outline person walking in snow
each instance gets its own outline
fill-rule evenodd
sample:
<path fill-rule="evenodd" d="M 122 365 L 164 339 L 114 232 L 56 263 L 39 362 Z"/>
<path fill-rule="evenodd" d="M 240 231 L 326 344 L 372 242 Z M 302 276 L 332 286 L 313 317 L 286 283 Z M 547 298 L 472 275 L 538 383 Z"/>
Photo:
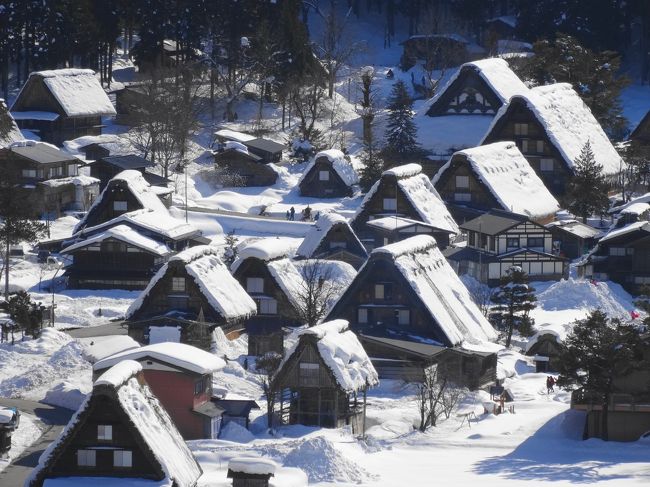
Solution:
<path fill-rule="evenodd" d="M 295 218 L 295 208 L 292 206 L 289 211 L 290 220 L 293 221 Z"/>
<path fill-rule="evenodd" d="M 552 376 L 548 376 L 546 382 L 547 390 L 547 394 L 549 394 L 554 391 L 555 380 Z"/>
<path fill-rule="evenodd" d="M 288 209 L 286 212 L 286 220 L 290 220 L 290 212 Z"/>

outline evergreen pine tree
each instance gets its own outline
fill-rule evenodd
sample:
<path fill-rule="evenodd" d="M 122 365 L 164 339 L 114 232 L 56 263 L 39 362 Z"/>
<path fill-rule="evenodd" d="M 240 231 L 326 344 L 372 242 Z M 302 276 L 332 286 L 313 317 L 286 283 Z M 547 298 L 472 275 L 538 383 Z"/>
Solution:
<path fill-rule="evenodd" d="M 413 113 L 412 109 L 413 101 L 409 95 L 406 86 L 404 82 L 400 80 L 394 84 L 388 105 L 389 113 L 388 117 L 387 130 L 385 135 L 386 143 L 385 151 L 388 156 L 402 161 L 410 157 L 417 155 L 421 150 L 416 140 L 417 134 L 417 129 L 413 120 Z"/>
<path fill-rule="evenodd" d="M 607 414 L 611 394 L 616 391 L 616 380 L 640 369 L 645 363 L 643 357 L 644 344 L 638 329 L 634 325 L 623 323 L 616 319 L 609 320 L 601 310 L 594 310 L 587 318 L 577 321 L 571 332 L 563 342 L 558 362 L 559 373 L 558 386 L 572 390 L 577 386 L 581 389 L 575 392 L 589 401 L 599 403 L 603 406 L 600 417 L 601 425 L 602 439 L 608 440 L 608 423 Z"/>
<path fill-rule="evenodd" d="M 572 213 L 581 217 L 584 223 L 589 215 L 593 214 L 602 214 L 609 208 L 609 200 L 607 194 L 607 185 L 604 177 L 602 173 L 603 167 L 596 162 L 594 154 L 589 140 L 583 148 L 579 156 L 574 162 L 574 174 L 569 184 L 568 197 L 569 201 L 568 208 Z"/>
<path fill-rule="evenodd" d="M 367 192 L 380 177 L 384 169 L 384 161 L 381 156 L 380 152 L 376 148 L 373 140 L 371 137 L 368 142 L 364 143 L 364 148 L 361 154 L 361 160 L 363 164 L 359 172 L 360 186 L 364 192 Z"/>
<path fill-rule="evenodd" d="M 524 335 L 532 334 L 533 319 L 529 316 L 529 312 L 535 308 L 536 298 L 534 294 L 535 289 L 529 286 L 527 274 L 518 266 L 512 266 L 500 280 L 500 285 L 491 297 L 492 302 L 496 305 L 492 308 L 491 318 L 506 330 L 506 347 L 510 346 L 513 333 L 515 329 Z"/>

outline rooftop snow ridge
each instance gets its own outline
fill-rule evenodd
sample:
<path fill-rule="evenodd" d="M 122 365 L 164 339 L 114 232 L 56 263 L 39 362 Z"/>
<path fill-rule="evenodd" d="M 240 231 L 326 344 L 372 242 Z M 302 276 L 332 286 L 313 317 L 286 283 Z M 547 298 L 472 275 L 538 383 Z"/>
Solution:
<path fill-rule="evenodd" d="M 198 246 L 190 247 L 180 252 L 169 259 L 169 261 L 181 261 L 186 264 L 187 264 L 204 256 L 211 255 L 219 256 L 219 252 L 217 248 L 207 245 L 200 245 Z"/>
<path fill-rule="evenodd" d="M 142 370 L 142 367 L 140 363 L 134 360 L 123 360 L 113 366 L 101 375 L 94 383 L 95 386 L 102 385 L 108 385 L 116 388 L 120 386 Z"/>
<path fill-rule="evenodd" d="M 437 246 L 435 238 L 429 235 L 418 235 L 405 240 L 374 249 L 371 254 L 390 254 L 394 259 L 403 255 L 420 253 Z"/>
<path fill-rule="evenodd" d="M 306 329 L 299 334 L 314 335 L 320 340 L 326 335 L 330 333 L 336 333 L 334 334 L 342 333 L 348 330 L 349 325 L 347 321 L 343 319 L 338 319 L 330 321 Z"/>
<path fill-rule="evenodd" d="M 235 457 L 230 460 L 228 464 L 228 469 L 233 472 L 249 474 L 250 475 L 268 475 L 273 476 L 278 468 L 278 464 L 272 460 L 258 457 Z"/>
<path fill-rule="evenodd" d="M 48 78 L 62 76 L 69 76 L 90 75 L 94 76 L 95 74 L 94 70 L 89 69 L 67 68 L 68 69 L 47 70 L 32 72 L 29 76 L 35 75 L 40 76 L 44 78 Z"/>
<path fill-rule="evenodd" d="M 411 163 L 405 165 L 394 167 L 388 170 L 384 171 L 383 175 L 390 175 L 395 177 L 399 179 L 408 178 L 418 175 L 422 172 L 422 168 L 419 164 Z"/>

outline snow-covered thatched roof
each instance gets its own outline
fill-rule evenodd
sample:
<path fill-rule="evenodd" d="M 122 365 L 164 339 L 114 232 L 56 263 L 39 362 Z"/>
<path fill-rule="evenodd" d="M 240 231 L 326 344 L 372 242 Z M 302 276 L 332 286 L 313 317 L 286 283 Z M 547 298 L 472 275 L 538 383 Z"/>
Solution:
<path fill-rule="evenodd" d="M 520 100 L 526 105 L 545 131 L 551 143 L 560 152 L 570 170 L 586 143 L 590 142 L 597 163 L 603 166 L 603 174 L 610 175 L 618 173 L 624 165 L 623 161 L 610 141 L 591 111 L 569 84 L 565 83 L 556 84 L 536 87 L 526 93 L 515 95 L 507 105 L 502 106 L 493 121 L 483 140 L 489 137 L 498 122 L 515 100 Z"/>
<path fill-rule="evenodd" d="M 109 404 L 120 409 L 128 419 L 127 425 L 129 434 L 136 436 L 135 443 L 142 446 L 146 453 L 151 454 L 151 459 L 159 464 L 164 475 L 164 479 L 154 485 L 164 486 L 193 487 L 202 473 L 201 469 L 166 411 L 146 384 L 138 378 L 143 368 L 138 362 L 127 360 L 119 363 L 100 376 L 95 383 L 92 391 L 72 417 L 63 431 L 56 440 L 49 445 L 40 457 L 38 465 L 31 472 L 24 485 L 31 486 L 48 475 L 49 470 L 58 459 L 62 449 L 67 447 L 93 413 L 91 402 L 98 401 Z M 80 483 L 76 485 L 110 485 L 111 480 L 115 480 L 115 485 L 124 485 L 123 478 L 108 476 L 88 476 L 85 483 Z M 72 477 L 73 482 L 81 477 Z M 133 474 L 137 482 L 141 480 Z M 75 485 L 66 483 L 60 485 Z"/>
<path fill-rule="evenodd" d="M 14 119 L 8 110 L 4 100 L 0 98 L 0 124 L 6 123 L 8 131 L 4 134 L 0 133 L 0 148 L 7 147 L 15 142 L 23 140 L 23 136 Z"/>
<path fill-rule="evenodd" d="M 222 370 L 225 366 L 225 362 L 220 358 L 213 354 L 187 344 L 168 342 L 163 342 L 145 346 L 120 352 L 105 358 L 97 362 L 93 366 L 93 371 L 98 372 L 112 367 L 124 361 L 133 361 L 140 362 L 147 358 L 151 358 L 161 361 L 179 368 L 188 370 L 197 374 L 210 374 Z"/>
<path fill-rule="evenodd" d="M 234 272 L 244 260 L 251 257 L 266 261 L 288 257 L 292 257 L 295 253 L 298 246 L 297 239 L 289 238 L 275 237 L 277 238 L 264 238 L 245 244 L 238 249 L 238 254 L 237 259 L 232 263 L 231 270 Z"/>
<path fill-rule="evenodd" d="M 142 306 L 146 298 L 159 281 L 165 276 L 171 264 L 179 262 L 183 265 L 187 273 L 195 282 L 210 305 L 226 320 L 245 319 L 256 313 L 256 304 L 231 274 L 220 258 L 216 248 L 205 245 L 189 248 L 171 257 L 167 263 L 161 267 L 138 298 L 129 307 L 126 314 L 127 319 L 135 314 Z"/>
<path fill-rule="evenodd" d="M 32 73 L 21 91 L 12 107 L 12 111 L 21 110 L 27 101 L 21 98 L 24 93 L 31 83 L 41 82 L 56 100 L 65 114 L 69 117 L 76 117 L 106 115 L 113 115 L 117 113 L 95 75 L 94 71 L 86 69 L 61 69 L 57 70 L 41 71 Z"/>
<path fill-rule="evenodd" d="M 452 165 L 453 161 L 463 161 L 459 156 L 464 156 L 468 162 L 472 171 L 496 199 L 504 210 L 524 215 L 534 219 L 555 214 L 560 208 L 556 199 L 548 190 L 542 181 L 516 146 L 514 142 L 498 142 L 490 144 L 463 150 L 456 153 L 438 172 L 432 181 L 434 185 Z"/>
<path fill-rule="evenodd" d="M 558 344 L 562 343 L 572 330 L 572 324 L 548 324 L 546 325 L 542 325 L 541 329 L 528 339 L 525 346 L 525 352 L 530 351 L 533 346 L 537 344 L 542 337 L 549 336 L 553 337 Z"/>
<path fill-rule="evenodd" d="M 476 72 L 487 84 L 502 103 L 507 103 L 510 98 L 515 95 L 528 92 L 528 88 L 510 68 L 506 60 L 499 58 L 488 58 L 464 63 L 454 74 L 443 88 L 430 100 L 429 105 L 433 105 L 439 100 L 458 78 L 461 73 L 468 70 Z"/>
<path fill-rule="evenodd" d="M 157 255 L 160 256 L 166 256 L 172 252 L 167 245 L 158 241 L 143 235 L 127 225 L 120 224 L 109 228 L 86 239 L 75 243 L 63 249 L 61 253 L 68 253 L 108 239 L 115 239 Z"/>
<path fill-rule="evenodd" d="M 424 223 L 453 234 L 461 233 L 457 224 L 448 211 L 445 204 L 429 179 L 422 171 L 421 165 L 415 164 L 408 164 L 392 168 L 384 172 L 379 180 L 370 188 L 352 220 L 354 220 L 360 215 L 379 189 L 381 183 L 391 177 L 396 179 L 397 187 L 411 204 Z"/>
<path fill-rule="evenodd" d="M 347 392 L 352 392 L 377 385 L 379 381 L 378 375 L 370 359 L 355 334 L 348 329 L 348 322 L 344 320 L 334 320 L 309 328 L 305 328 L 298 331 L 298 340 L 286 354 L 280 369 L 291 360 L 303 340 L 316 339 L 318 352 L 324 363 L 330 370 L 339 386 Z"/>
<path fill-rule="evenodd" d="M 304 171 L 302 176 L 298 184 L 310 173 L 317 161 L 327 161 L 347 186 L 357 185 L 359 181 L 359 177 L 351 162 L 342 151 L 335 149 L 330 149 L 319 152 L 310 163 Z"/>
<path fill-rule="evenodd" d="M 335 226 L 340 225 L 345 225 L 348 229 L 350 234 L 356 239 L 360 247 L 362 245 L 349 225 L 346 219 L 337 213 L 323 213 L 320 217 L 309 231 L 296 251 L 296 255 L 307 258 L 312 257 L 314 253 L 319 247 L 322 241 Z"/>
<path fill-rule="evenodd" d="M 419 297 L 423 305 L 433 318 L 452 345 L 462 345 L 464 341 L 473 344 L 479 344 L 496 339 L 496 333 L 474 302 L 467 289 L 440 251 L 433 236 L 420 235 L 373 250 L 367 265 L 376 257 L 387 257 L 393 261 L 395 266 Z M 364 267 L 358 273 L 362 276 Z"/>

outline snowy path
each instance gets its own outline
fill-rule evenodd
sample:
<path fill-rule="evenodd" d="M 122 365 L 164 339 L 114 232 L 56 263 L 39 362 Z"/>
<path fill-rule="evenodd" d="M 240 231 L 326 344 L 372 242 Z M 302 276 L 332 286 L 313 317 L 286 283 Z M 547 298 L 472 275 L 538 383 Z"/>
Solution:
<path fill-rule="evenodd" d="M 74 412 L 64 408 L 52 406 L 39 402 L 20 399 L 10 399 L 0 397 L 0 405 L 7 407 L 15 407 L 22 412 L 35 416 L 41 420 L 43 432 L 41 436 L 28 447 L 10 464 L 4 470 L 0 471 L 0 486 L 15 487 L 23 486 L 24 481 L 32 469 L 37 465 L 39 457 L 48 445 L 56 439 Z"/>

